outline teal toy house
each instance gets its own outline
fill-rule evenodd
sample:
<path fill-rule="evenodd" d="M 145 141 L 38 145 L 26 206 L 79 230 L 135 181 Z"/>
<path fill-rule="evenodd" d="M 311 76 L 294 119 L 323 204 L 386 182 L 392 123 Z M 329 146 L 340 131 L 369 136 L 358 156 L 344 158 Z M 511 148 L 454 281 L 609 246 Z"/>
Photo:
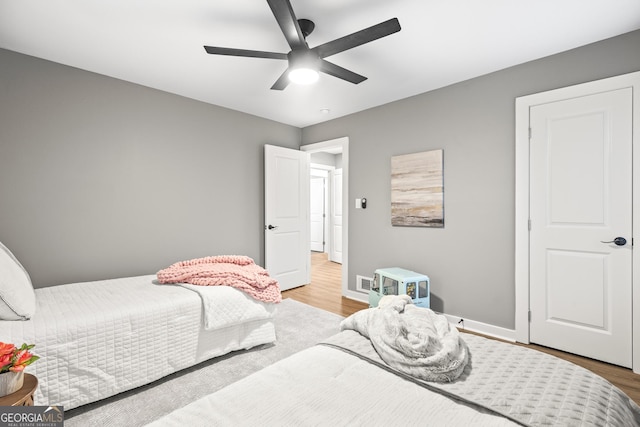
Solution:
<path fill-rule="evenodd" d="M 404 269 L 400 268 L 383 268 L 375 270 L 374 277 L 371 289 L 369 293 L 369 307 L 377 307 L 381 298 L 386 295 L 408 295 L 416 306 L 430 308 L 430 282 L 428 276 Z"/>

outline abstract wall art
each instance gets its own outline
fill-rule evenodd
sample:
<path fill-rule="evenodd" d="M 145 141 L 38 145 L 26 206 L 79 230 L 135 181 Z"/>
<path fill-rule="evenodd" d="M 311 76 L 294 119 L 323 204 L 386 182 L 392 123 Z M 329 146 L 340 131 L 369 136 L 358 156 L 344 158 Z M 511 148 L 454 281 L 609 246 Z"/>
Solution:
<path fill-rule="evenodd" d="M 423 152 L 396 156 L 391 157 L 391 223 L 395 226 L 414 226 L 438 228 L 444 228 L 444 212 L 443 149 Z"/>

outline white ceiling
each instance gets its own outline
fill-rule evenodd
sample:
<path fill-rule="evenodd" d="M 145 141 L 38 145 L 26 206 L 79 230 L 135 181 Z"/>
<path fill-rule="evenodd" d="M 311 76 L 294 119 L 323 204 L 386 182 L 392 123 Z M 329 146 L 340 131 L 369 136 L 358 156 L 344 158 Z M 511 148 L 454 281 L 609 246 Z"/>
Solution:
<path fill-rule="evenodd" d="M 212 55 L 205 54 L 203 45 L 283 52 L 290 50 L 265 0 L 0 0 L 0 47 L 296 126 L 302 127 L 332 119 L 624 33 L 640 28 L 640 0 L 291 0 L 296 16 L 313 20 L 317 28 L 306 40 L 311 48 L 394 17 L 399 19 L 402 28 L 400 32 L 327 58 L 336 64 L 368 77 L 362 84 L 355 85 L 324 74 L 314 86 L 289 85 L 283 92 L 269 89 L 286 68 L 287 61 Z"/>

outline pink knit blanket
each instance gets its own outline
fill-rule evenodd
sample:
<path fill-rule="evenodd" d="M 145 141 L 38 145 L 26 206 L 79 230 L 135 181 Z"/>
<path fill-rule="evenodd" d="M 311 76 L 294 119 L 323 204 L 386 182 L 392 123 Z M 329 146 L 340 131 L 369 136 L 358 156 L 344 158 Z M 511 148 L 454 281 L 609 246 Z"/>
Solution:
<path fill-rule="evenodd" d="M 189 283 L 195 285 L 209 286 L 224 285 L 234 287 L 246 293 L 255 299 L 266 302 L 279 303 L 282 299 L 278 281 L 268 275 L 267 270 L 255 264 L 253 259 L 247 256 L 227 255 L 221 255 L 189 260 L 176 263 L 158 272 L 157 277 L 160 283 Z"/>

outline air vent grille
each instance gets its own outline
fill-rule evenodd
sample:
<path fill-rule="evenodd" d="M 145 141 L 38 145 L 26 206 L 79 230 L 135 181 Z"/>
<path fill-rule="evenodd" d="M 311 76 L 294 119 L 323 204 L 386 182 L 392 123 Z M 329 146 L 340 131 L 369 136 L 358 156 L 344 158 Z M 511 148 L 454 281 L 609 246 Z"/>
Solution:
<path fill-rule="evenodd" d="M 373 280 L 372 278 L 359 275 L 357 275 L 356 278 L 356 287 L 357 291 L 365 292 L 369 292 L 371 289 L 371 287 Z"/>

